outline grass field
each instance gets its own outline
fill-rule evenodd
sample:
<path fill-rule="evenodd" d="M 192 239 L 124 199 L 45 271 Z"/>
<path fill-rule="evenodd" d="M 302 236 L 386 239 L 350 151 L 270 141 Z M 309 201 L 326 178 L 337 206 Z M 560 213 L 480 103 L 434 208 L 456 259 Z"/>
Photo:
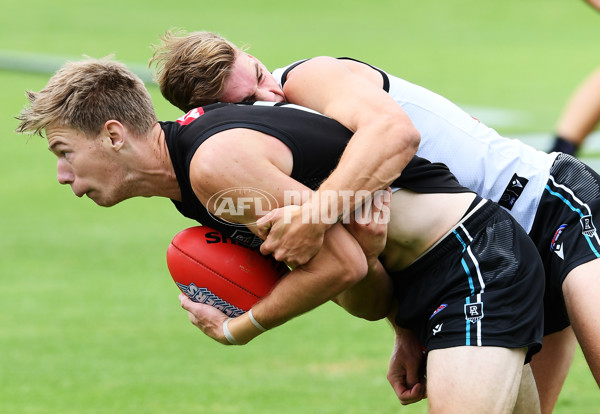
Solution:
<path fill-rule="evenodd" d="M 425 413 L 427 404 L 400 407 L 385 378 L 392 339 L 386 323 L 370 323 L 355 319 L 328 304 L 265 335 L 244 348 L 223 347 L 211 341 L 190 325 L 177 300 L 178 290 L 169 277 L 165 261 L 166 248 L 175 232 L 194 224 L 178 215 L 167 199 L 132 200 L 110 209 L 99 208 L 89 200 L 76 199 L 68 188 L 57 185 L 54 160 L 43 139 L 22 137 L 13 133 L 26 89 L 39 90 L 50 75 L 0 69 L 1 182 L 0 237 L 0 413 L 16 414 L 192 413 Z M 599 63 L 600 15 L 580 1 L 546 0 L 487 2 L 448 0 L 442 2 L 382 1 L 368 3 L 348 0 L 288 2 L 231 0 L 226 2 L 183 1 L 175 2 L 112 0 L 101 2 L 21 0 L 4 0 L 0 18 L 0 54 L 26 53 L 59 60 L 113 54 L 121 61 L 144 66 L 159 35 L 169 28 L 218 31 L 239 44 L 247 44 L 271 69 L 297 59 L 322 54 L 361 58 L 473 108 L 472 114 L 495 126 L 482 115 L 490 108 L 515 111 L 519 122 L 495 125 L 506 134 L 550 132 L 569 93 Z M 579 351 L 555 413 L 600 414 L 600 393 Z M 163 100 L 154 86 L 149 84 L 161 120 L 181 115 Z"/>

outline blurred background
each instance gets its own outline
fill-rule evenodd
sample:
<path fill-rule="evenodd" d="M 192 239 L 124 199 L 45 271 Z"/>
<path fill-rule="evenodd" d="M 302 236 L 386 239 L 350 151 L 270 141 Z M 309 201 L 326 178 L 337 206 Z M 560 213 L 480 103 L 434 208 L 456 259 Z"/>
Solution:
<path fill-rule="evenodd" d="M 196 224 L 179 216 L 167 199 L 131 200 L 106 210 L 87 199 L 76 199 L 68 188 L 57 185 L 54 157 L 48 152 L 45 139 L 15 135 L 16 117 L 26 103 L 25 90 L 41 90 L 55 69 L 68 60 L 112 55 L 145 77 L 160 119 L 169 121 L 182 115 L 161 97 L 146 67 L 159 36 L 168 29 L 216 31 L 261 59 L 270 70 L 315 55 L 348 56 L 363 60 L 446 96 L 501 133 L 547 150 L 558 118 L 571 92 L 600 62 L 600 14 L 582 1 L 543 0 L 488 2 L 469 0 L 424 1 L 388 0 L 367 3 L 351 0 L 287 2 L 271 1 L 145 1 L 3 0 L 0 16 L 0 178 L 0 413 L 169 413 L 174 412 L 263 413 L 425 413 L 426 403 L 401 407 L 385 377 L 394 337 L 385 322 L 371 323 L 352 318 L 330 303 L 265 335 L 243 348 L 225 347 L 211 341 L 190 324 L 177 299 L 178 291 L 166 268 L 165 251 L 175 232 Z M 600 413 L 600 394 L 579 350 L 555 413 Z M 600 138 L 594 135 L 587 140 L 580 157 L 596 168 L 600 167 Z"/>

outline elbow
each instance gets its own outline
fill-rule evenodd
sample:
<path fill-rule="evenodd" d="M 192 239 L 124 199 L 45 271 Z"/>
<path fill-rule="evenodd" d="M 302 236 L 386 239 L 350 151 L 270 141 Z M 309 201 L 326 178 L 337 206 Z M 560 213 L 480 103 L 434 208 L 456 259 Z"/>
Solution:
<path fill-rule="evenodd" d="M 385 318 L 389 315 L 388 314 L 384 312 L 378 312 L 374 309 L 372 309 L 367 312 L 365 312 L 359 315 L 354 315 L 358 317 L 372 322 L 380 320 Z"/>
<path fill-rule="evenodd" d="M 407 147 L 412 154 L 415 155 L 418 149 L 420 144 L 421 138 L 419 131 L 418 131 L 411 122 L 410 126 L 407 126 L 407 133 L 406 131 L 407 139 Z"/>
<path fill-rule="evenodd" d="M 350 313 L 354 316 L 369 321 L 377 321 L 385 318 L 389 315 L 391 308 L 391 299 L 389 300 L 385 297 L 380 297 L 375 301 L 371 301 L 371 306 L 363 306 L 355 311 Z"/>
<path fill-rule="evenodd" d="M 415 155 L 419 147 L 421 140 L 421 135 L 410 119 L 406 116 L 392 110 L 379 115 L 377 119 L 372 122 L 369 127 L 375 136 L 379 137 L 379 145 L 385 149 L 385 159 L 383 159 L 382 171 L 386 172 L 386 179 L 393 177 L 392 181 L 400 175 L 405 167 Z"/>
<path fill-rule="evenodd" d="M 369 286 L 365 286 L 360 282 L 351 289 L 338 295 L 333 301 L 346 310 L 350 314 L 356 317 L 369 321 L 375 321 L 383 319 L 389 316 L 392 308 L 392 291 L 372 291 Z"/>
<path fill-rule="evenodd" d="M 393 138 L 390 144 L 390 154 L 398 154 L 407 160 L 410 160 L 416 153 L 420 145 L 421 137 L 419 132 L 409 119 L 402 122 L 396 122 L 390 132 Z"/>
<path fill-rule="evenodd" d="M 360 294 L 354 296 L 354 303 L 348 307 L 350 312 L 355 316 L 370 321 L 376 321 L 386 318 L 390 313 L 392 309 L 393 296 L 391 288 L 381 289 L 375 289 L 366 282 L 357 285 Z"/>
<path fill-rule="evenodd" d="M 376 321 L 387 317 L 391 312 L 393 300 L 393 288 L 391 279 L 386 272 L 376 271 L 369 271 L 365 258 L 364 262 L 357 263 L 352 267 L 347 267 L 344 290 L 339 293 L 333 300 L 350 314 L 356 317 L 370 321 Z"/>
<path fill-rule="evenodd" d="M 375 269 L 367 270 L 367 273 L 349 288 L 341 293 L 335 298 L 335 302 L 342 307 L 353 316 L 370 321 L 376 321 L 387 317 L 390 313 L 392 309 L 393 299 L 393 289 L 392 280 L 380 265 Z"/>
<path fill-rule="evenodd" d="M 353 255 L 352 263 L 347 266 L 346 277 L 349 288 L 355 285 L 363 280 L 367 275 L 369 270 L 366 258 L 361 249 L 356 255 Z"/>
<path fill-rule="evenodd" d="M 413 158 L 420 144 L 421 137 L 419 132 L 410 119 L 398 105 L 386 107 L 384 112 L 379 114 L 377 119 L 379 124 L 378 129 L 384 133 L 387 138 L 386 143 L 389 147 L 389 154 L 405 154 L 407 159 Z"/>
<path fill-rule="evenodd" d="M 352 255 L 348 254 L 344 260 L 339 262 L 342 264 L 338 268 L 338 276 L 336 279 L 338 282 L 337 290 L 340 292 L 350 289 L 362 281 L 366 277 L 368 270 L 367 260 L 361 250 Z"/>

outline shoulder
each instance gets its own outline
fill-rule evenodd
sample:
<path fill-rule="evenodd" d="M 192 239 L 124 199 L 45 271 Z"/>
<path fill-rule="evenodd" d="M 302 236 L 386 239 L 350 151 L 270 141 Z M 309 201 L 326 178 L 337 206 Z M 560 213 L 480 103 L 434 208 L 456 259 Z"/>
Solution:
<path fill-rule="evenodd" d="M 380 83 L 382 71 L 375 67 L 367 63 L 350 58 L 337 58 L 329 56 L 319 56 L 307 60 L 296 62 L 282 69 L 286 71 L 287 79 L 291 79 L 293 75 L 297 77 L 308 76 L 314 77 L 316 74 L 320 77 L 335 76 L 341 76 L 351 74 L 358 75 L 367 78 L 373 78 L 373 83 Z"/>
<path fill-rule="evenodd" d="M 323 74 L 323 70 L 327 72 L 332 71 L 346 70 L 345 63 L 336 58 L 329 56 L 318 56 L 306 60 L 297 62 L 288 66 L 287 68 L 288 72 L 288 80 L 292 79 L 293 75 L 297 77 L 308 74 L 312 75 L 315 74 Z"/>
<path fill-rule="evenodd" d="M 246 170 L 259 168 L 266 163 L 274 164 L 287 171 L 286 165 L 291 162 L 292 156 L 291 151 L 282 141 L 262 132 L 245 128 L 231 128 L 214 134 L 199 147 L 192 158 L 191 170 L 204 176 L 222 175 L 234 167 Z"/>

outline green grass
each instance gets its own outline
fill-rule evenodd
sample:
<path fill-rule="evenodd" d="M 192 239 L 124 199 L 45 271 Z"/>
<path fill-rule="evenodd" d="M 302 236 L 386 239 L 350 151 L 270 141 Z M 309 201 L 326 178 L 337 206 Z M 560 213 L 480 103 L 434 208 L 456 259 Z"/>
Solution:
<path fill-rule="evenodd" d="M 164 253 L 173 234 L 193 223 L 179 216 L 166 199 L 135 199 L 110 209 L 99 208 L 90 201 L 75 199 L 69 188 L 56 184 L 55 161 L 43 139 L 16 136 L 14 118 L 25 103 L 24 90 L 43 88 L 49 76 L 0 70 L 1 177 L 0 237 L 0 413 L 213 413 L 425 413 L 425 404 L 400 407 L 385 379 L 392 337 L 384 323 L 368 323 L 348 316 L 333 305 L 327 305 L 269 333 L 244 348 L 228 348 L 212 342 L 190 325 L 177 300 L 178 291 L 167 272 Z M 550 131 L 567 97 L 578 82 L 597 65 L 600 16 L 581 2 L 550 0 L 487 2 L 448 0 L 443 2 L 383 1 L 369 3 L 354 1 L 305 2 L 247 1 L 210 2 L 106 1 L 102 2 L 6 0 L 0 14 L 0 51 L 34 53 L 76 59 L 85 54 L 97 57 L 112 54 L 122 61 L 143 65 L 150 57 L 150 46 L 168 27 L 218 31 L 237 43 L 245 44 L 271 68 L 302 58 L 320 54 L 352 56 L 363 59 L 430 88 L 464 105 L 510 109 L 525 113 L 525 123 L 501 130 L 508 133 Z M 579 351 L 555 413 L 600 413 L 600 393 Z M 163 120 L 180 116 L 151 86 L 158 114 Z"/>

